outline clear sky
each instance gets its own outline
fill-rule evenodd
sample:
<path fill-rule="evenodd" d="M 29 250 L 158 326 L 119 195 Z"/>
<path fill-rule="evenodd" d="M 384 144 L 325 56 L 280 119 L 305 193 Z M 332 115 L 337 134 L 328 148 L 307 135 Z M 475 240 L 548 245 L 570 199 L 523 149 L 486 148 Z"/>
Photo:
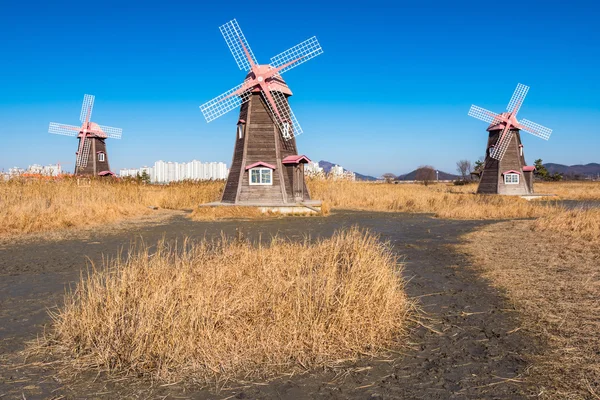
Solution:
<path fill-rule="evenodd" d="M 315 160 L 327 160 L 364 174 L 405 173 L 424 163 L 452 173 L 459 158 L 475 160 L 485 153 L 486 124 L 466 115 L 472 103 L 501 113 L 518 82 L 531 86 L 519 116 L 555 129 L 548 142 L 524 133 L 525 156 L 530 164 L 534 159 L 567 164 L 600 162 L 600 6 L 597 1 L 476 1 L 346 2 L 316 1 L 288 2 L 211 1 L 38 1 L 3 1 L 0 16 L 0 169 L 61 161 L 73 170 L 77 139 L 46 133 L 50 121 L 77 125 L 84 93 L 96 95 L 93 122 L 123 128 L 123 140 L 110 140 L 108 149 L 112 170 L 150 165 L 155 161 L 231 161 L 235 136 L 236 110 L 207 125 L 198 106 L 244 80 L 217 27 L 236 17 L 259 62 L 267 63 L 269 58 L 316 34 L 325 53 L 284 74 L 294 94 L 289 102 L 305 132 L 298 137 L 299 152 Z"/>

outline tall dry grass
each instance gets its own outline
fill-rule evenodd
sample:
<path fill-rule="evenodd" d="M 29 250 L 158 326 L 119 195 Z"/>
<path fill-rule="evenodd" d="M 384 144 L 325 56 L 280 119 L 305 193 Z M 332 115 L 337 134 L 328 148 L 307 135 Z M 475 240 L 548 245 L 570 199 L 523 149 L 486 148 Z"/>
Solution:
<path fill-rule="evenodd" d="M 418 184 L 379 184 L 338 180 L 310 180 L 309 185 L 312 197 L 328 202 L 332 208 L 384 211 L 426 213 L 432 213 L 441 218 L 462 219 L 502 219 L 539 217 L 555 211 L 555 207 L 547 204 L 536 202 L 529 202 L 518 197 L 510 196 L 501 196 L 479 195 L 473 193 L 476 189 L 475 185 L 456 186 L 441 184 L 437 184 L 426 186 Z"/>
<path fill-rule="evenodd" d="M 587 241 L 591 245 L 600 247 L 600 209 L 575 209 L 571 210 L 565 210 L 545 216 L 536 220 L 534 224 L 534 229 L 543 232 L 547 231 L 556 232 L 571 239 Z"/>
<path fill-rule="evenodd" d="M 535 183 L 535 189 L 537 193 L 546 194 L 554 194 L 558 196 L 562 199 L 573 200 L 585 200 L 600 201 L 600 182 L 583 181 L 566 181 L 562 182 L 545 182 Z"/>
<path fill-rule="evenodd" d="M 143 185 L 132 182 L 121 182 L 109 180 L 93 180 L 89 186 L 78 185 L 76 179 L 64 179 L 59 181 L 35 179 L 0 181 L 0 236 L 26 233 L 41 232 L 67 228 L 100 225 L 151 213 L 149 206 L 171 209 L 194 208 L 200 203 L 213 201 L 218 198 L 223 187 L 223 182 L 205 182 L 195 183 L 187 182 L 161 186 L 155 185 Z"/>
<path fill-rule="evenodd" d="M 63 355 L 65 361 L 76 368 L 94 368 L 113 372 L 147 376 L 165 381 L 193 380 L 205 383 L 234 378 L 263 377 L 276 373 L 297 371 L 376 354 L 394 344 L 403 331 L 409 303 L 404 293 L 399 264 L 388 246 L 369 234 L 354 228 L 315 243 L 296 243 L 275 239 L 267 246 L 223 239 L 215 242 L 186 242 L 180 247 L 160 243 L 152 252 L 146 246 L 102 269 L 82 277 L 76 289 L 66 295 L 65 304 L 53 316 L 53 330 L 42 349 Z"/>

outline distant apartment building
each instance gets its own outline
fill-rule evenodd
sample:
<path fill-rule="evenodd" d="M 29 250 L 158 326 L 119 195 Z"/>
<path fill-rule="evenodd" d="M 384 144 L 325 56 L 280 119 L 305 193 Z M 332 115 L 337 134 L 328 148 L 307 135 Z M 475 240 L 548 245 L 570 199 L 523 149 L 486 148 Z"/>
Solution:
<path fill-rule="evenodd" d="M 318 162 L 312 162 L 312 161 L 306 164 L 305 163 L 304 169 L 305 175 L 311 177 L 325 177 L 324 168 L 320 167 Z"/>
<path fill-rule="evenodd" d="M 354 181 L 356 178 L 355 173 L 351 172 L 353 171 L 345 170 L 342 166 L 336 165 L 334 165 L 331 169 L 328 175 L 334 179 L 343 179 L 350 180 Z"/>
<path fill-rule="evenodd" d="M 166 183 L 187 180 L 222 180 L 226 179 L 229 171 L 225 164 L 221 162 L 209 162 L 203 163 L 197 160 L 185 163 L 171 162 L 167 162 L 160 160 L 155 162 L 154 167 L 149 167 L 145 166 L 137 169 L 121 169 L 119 173 L 119 177 L 135 177 L 146 172 L 150 178 L 151 183 Z"/>

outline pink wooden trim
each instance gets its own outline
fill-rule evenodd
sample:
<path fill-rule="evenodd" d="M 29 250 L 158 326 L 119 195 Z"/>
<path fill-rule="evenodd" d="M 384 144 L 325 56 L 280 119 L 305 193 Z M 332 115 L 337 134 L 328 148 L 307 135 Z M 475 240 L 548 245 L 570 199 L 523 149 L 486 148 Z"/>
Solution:
<path fill-rule="evenodd" d="M 521 173 L 519 171 L 513 170 L 510 170 L 503 172 L 502 175 L 509 174 L 513 173 L 516 174 L 520 175 Z"/>
<path fill-rule="evenodd" d="M 306 156 L 304 155 L 292 155 L 284 158 L 282 161 L 283 164 L 291 164 L 308 163 L 312 161 Z"/>
<path fill-rule="evenodd" d="M 96 152 L 97 154 L 102 153 L 106 153 L 103 151 L 98 151 Z"/>
<path fill-rule="evenodd" d="M 269 164 L 265 162 L 260 161 L 255 163 L 254 163 L 245 167 L 245 170 L 249 170 L 249 169 L 261 166 L 269 168 L 273 170 L 274 170 L 277 168 L 273 165 Z"/>
<path fill-rule="evenodd" d="M 536 170 L 535 166 L 524 166 L 523 169 L 524 172 L 531 172 Z"/>
<path fill-rule="evenodd" d="M 115 173 L 114 173 L 110 171 L 102 171 L 97 174 L 100 176 L 105 176 L 107 175 L 116 176 Z"/>
<path fill-rule="evenodd" d="M 244 124 L 247 122 L 245 120 L 241 119 L 238 121 L 238 124 Z"/>

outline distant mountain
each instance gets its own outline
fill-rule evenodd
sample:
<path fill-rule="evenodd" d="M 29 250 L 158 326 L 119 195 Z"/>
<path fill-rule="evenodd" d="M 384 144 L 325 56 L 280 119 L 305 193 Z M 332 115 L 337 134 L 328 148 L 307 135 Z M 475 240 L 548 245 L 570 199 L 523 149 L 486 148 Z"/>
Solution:
<path fill-rule="evenodd" d="M 600 164 L 596 163 L 591 163 L 583 165 L 575 165 L 569 166 L 561 164 L 551 163 L 543 164 L 550 173 L 559 173 L 566 177 L 596 177 L 600 172 Z"/>
<path fill-rule="evenodd" d="M 397 180 L 404 181 L 411 181 L 416 180 L 417 170 L 415 170 L 411 172 L 406 174 L 400 175 L 397 178 Z M 439 180 L 456 180 L 460 178 L 458 175 L 455 175 L 451 174 L 441 171 L 440 170 L 438 176 Z"/>
<path fill-rule="evenodd" d="M 319 166 L 323 169 L 325 173 L 329 173 L 332 167 L 339 164 L 332 163 L 324 160 L 320 160 L 322 161 L 319 161 Z M 377 178 L 370 176 L 361 174 L 353 171 L 351 172 L 354 172 L 357 180 L 372 181 L 378 180 L 377 179 Z M 344 171 L 349 171 L 346 169 L 344 169 Z"/>

